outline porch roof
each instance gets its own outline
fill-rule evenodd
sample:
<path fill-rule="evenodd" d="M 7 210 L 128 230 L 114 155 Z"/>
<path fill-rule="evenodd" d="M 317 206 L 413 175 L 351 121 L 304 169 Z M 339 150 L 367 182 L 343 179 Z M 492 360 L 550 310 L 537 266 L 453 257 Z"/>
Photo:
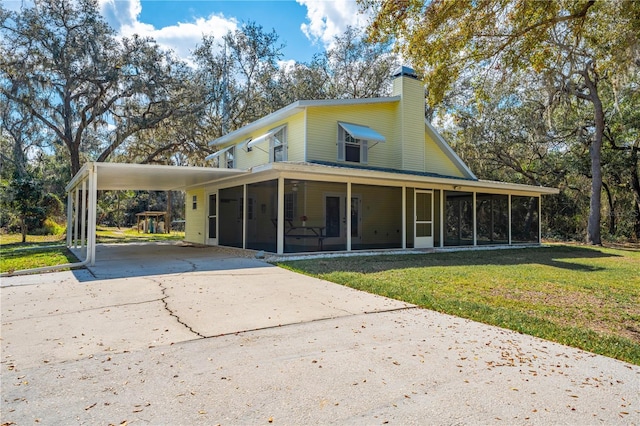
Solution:
<path fill-rule="evenodd" d="M 97 176 L 97 190 L 155 190 L 159 191 L 182 190 L 188 187 L 205 184 L 223 178 L 247 173 L 247 171 L 236 169 L 224 169 L 203 167 L 138 164 L 90 162 L 85 164 L 69 183 L 66 188 L 67 191 L 71 190 L 85 179 L 91 169 L 95 168 Z"/>
<path fill-rule="evenodd" d="M 253 170 L 254 172 L 274 169 L 284 172 L 300 172 L 310 175 L 315 174 L 329 176 L 340 176 L 345 179 L 355 179 L 376 180 L 417 185 L 432 186 L 458 191 L 491 191 L 537 195 L 547 195 L 559 193 L 559 189 L 541 186 L 464 178 L 439 175 L 431 173 L 358 166 L 325 162 L 279 162 L 269 164 Z"/>

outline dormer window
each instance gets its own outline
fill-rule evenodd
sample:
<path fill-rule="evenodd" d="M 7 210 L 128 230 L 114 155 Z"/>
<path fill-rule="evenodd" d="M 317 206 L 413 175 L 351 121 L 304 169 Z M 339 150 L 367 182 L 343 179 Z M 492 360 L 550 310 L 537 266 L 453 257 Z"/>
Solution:
<path fill-rule="evenodd" d="M 368 141 L 356 138 L 344 128 L 341 123 L 339 127 L 338 140 L 338 161 L 342 161 L 367 164 L 368 160 Z"/>
<path fill-rule="evenodd" d="M 235 168 L 235 147 L 232 147 L 226 151 L 225 154 L 225 164 L 226 168 L 230 169 Z"/>
<path fill-rule="evenodd" d="M 374 130 L 368 127 L 364 126 L 346 123 L 338 123 L 338 139 L 337 148 L 338 146 L 337 160 L 341 161 L 366 164 L 368 161 L 368 149 L 379 142 L 385 142 L 385 138 Z"/>
<path fill-rule="evenodd" d="M 224 168 L 222 167 L 230 168 L 234 168 L 235 164 L 234 159 L 235 155 L 235 148 L 232 146 L 230 146 L 225 148 L 221 149 L 214 153 L 204 158 L 208 161 L 213 161 L 213 167 L 218 168 Z"/>
<path fill-rule="evenodd" d="M 280 162 L 287 161 L 287 136 L 286 132 L 287 128 L 286 126 L 281 126 L 272 136 L 270 139 L 270 162 Z"/>
<path fill-rule="evenodd" d="M 281 125 L 249 141 L 246 145 L 247 151 L 255 147 L 263 152 L 267 152 L 265 148 L 258 146 L 264 142 L 268 141 L 269 145 L 269 149 L 268 153 L 269 157 L 269 162 L 278 162 L 287 161 L 288 155 L 287 153 L 288 149 L 287 142 L 287 125 Z"/>

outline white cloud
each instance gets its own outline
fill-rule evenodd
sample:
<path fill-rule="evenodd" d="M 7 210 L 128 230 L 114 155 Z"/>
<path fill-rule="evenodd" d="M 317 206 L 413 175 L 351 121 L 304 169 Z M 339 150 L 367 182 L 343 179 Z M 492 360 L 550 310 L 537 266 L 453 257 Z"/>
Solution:
<path fill-rule="evenodd" d="M 367 25 L 368 17 L 360 13 L 359 6 L 355 0 L 295 0 L 300 4 L 307 8 L 307 18 L 309 22 L 301 25 L 301 30 L 311 41 L 315 42 L 319 41 L 327 48 L 332 46 L 335 37 L 344 33 L 348 26 L 359 28 L 363 28 Z"/>
<path fill-rule="evenodd" d="M 138 17 L 141 12 L 142 8 L 141 4 L 139 0 L 99 0 L 99 4 L 102 14 L 110 25 L 118 32 L 120 31 L 123 26 L 132 25 L 137 21 Z"/>
<path fill-rule="evenodd" d="M 220 38 L 228 32 L 236 30 L 238 26 L 237 20 L 225 17 L 221 14 L 213 14 L 205 18 L 196 18 L 191 22 L 182 22 L 161 28 L 155 28 L 153 25 L 141 22 L 138 19 L 142 9 L 140 0 L 100 0 L 101 11 L 111 26 L 122 36 L 130 36 L 134 34 L 155 39 L 162 47 L 173 50 L 178 57 L 188 61 L 191 52 L 201 41 L 203 35 L 210 35 Z"/>
<path fill-rule="evenodd" d="M 288 59 L 290 60 L 282 60 L 278 61 L 278 67 L 279 69 L 283 69 L 287 71 L 291 71 L 295 66 L 297 63 L 297 61 L 292 59 Z"/>

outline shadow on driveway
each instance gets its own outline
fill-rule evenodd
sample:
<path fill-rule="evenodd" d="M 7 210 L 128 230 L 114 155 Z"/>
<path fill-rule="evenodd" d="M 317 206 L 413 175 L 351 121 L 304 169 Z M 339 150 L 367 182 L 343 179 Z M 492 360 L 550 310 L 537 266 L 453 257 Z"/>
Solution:
<path fill-rule="evenodd" d="M 81 269 L 73 271 L 75 276 L 80 282 L 111 279 L 141 277 L 183 273 L 199 271 L 218 271 L 272 267 L 268 263 L 255 259 L 253 252 L 239 249 L 204 246 L 196 246 L 188 244 L 168 242 L 150 243 L 100 244 L 96 246 L 96 261 L 94 266 L 88 266 L 86 270 Z"/>

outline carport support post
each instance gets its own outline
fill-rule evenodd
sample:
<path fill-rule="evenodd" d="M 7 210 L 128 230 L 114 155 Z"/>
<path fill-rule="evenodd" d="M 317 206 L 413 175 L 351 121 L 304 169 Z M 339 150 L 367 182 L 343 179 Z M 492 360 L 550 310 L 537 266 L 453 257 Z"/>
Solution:
<path fill-rule="evenodd" d="M 284 179 L 281 175 L 278 179 L 277 202 L 277 254 L 282 255 L 284 252 L 284 198 L 285 188 Z"/>
<path fill-rule="evenodd" d="M 86 180 L 82 180 L 82 197 L 81 220 L 81 224 L 80 243 L 81 249 L 85 247 L 85 243 L 87 242 L 86 222 L 87 198 L 88 193 L 87 192 Z"/>
<path fill-rule="evenodd" d="M 72 192 L 70 190 L 67 194 L 67 217 L 66 238 L 66 242 L 67 248 L 71 249 L 72 241 L 72 233 L 73 207 L 74 209 Z"/>
<path fill-rule="evenodd" d="M 74 191 L 75 191 L 74 217 L 73 232 L 73 247 L 77 249 L 78 245 L 79 219 L 79 193 L 80 189 L 77 185 Z"/>
<path fill-rule="evenodd" d="M 88 250 L 91 266 L 95 265 L 96 235 L 96 224 L 97 202 L 97 167 L 94 162 L 91 166 L 89 173 L 89 214 L 88 223 L 89 227 L 88 234 Z"/>

